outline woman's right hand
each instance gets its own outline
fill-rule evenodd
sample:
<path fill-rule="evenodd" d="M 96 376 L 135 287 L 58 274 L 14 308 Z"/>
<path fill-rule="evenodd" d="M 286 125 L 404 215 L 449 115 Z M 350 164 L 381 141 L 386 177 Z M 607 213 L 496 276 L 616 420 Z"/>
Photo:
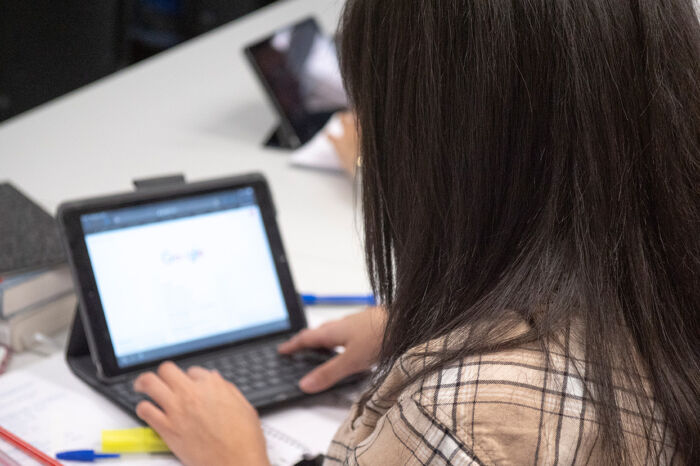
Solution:
<path fill-rule="evenodd" d="M 307 393 L 316 393 L 329 388 L 342 379 L 350 375 L 368 370 L 376 362 L 381 345 L 386 322 L 385 310 L 380 307 L 373 307 L 360 312 L 335 321 L 328 322 L 315 329 L 305 329 L 286 342 L 280 345 L 278 349 L 281 354 L 290 354 L 307 348 L 325 348 L 330 349 L 340 346 L 344 347 L 344 351 L 313 370 L 301 379 L 299 383 L 300 389 Z"/>

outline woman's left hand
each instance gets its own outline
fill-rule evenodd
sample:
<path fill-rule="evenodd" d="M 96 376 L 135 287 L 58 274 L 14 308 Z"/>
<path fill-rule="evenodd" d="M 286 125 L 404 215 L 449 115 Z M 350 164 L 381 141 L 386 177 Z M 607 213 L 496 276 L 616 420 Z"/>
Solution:
<path fill-rule="evenodd" d="M 335 114 L 340 121 L 343 128 L 343 132 L 341 136 L 335 136 L 326 129 L 326 135 L 333 145 L 336 151 L 340 163 L 343 169 L 349 176 L 354 177 L 356 173 L 358 157 L 359 157 L 359 142 L 358 129 L 355 114 L 351 111 L 344 111 Z"/>
<path fill-rule="evenodd" d="M 149 372 L 141 375 L 134 381 L 134 389 L 151 397 L 160 407 L 148 401 L 141 401 L 136 408 L 136 414 L 155 430 L 178 458 L 186 465 L 269 465 L 264 438 L 257 412 L 234 385 L 223 379 L 219 373 L 198 367 L 190 367 L 186 373 L 171 362 L 165 362 L 158 368 L 157 373 Z"/>

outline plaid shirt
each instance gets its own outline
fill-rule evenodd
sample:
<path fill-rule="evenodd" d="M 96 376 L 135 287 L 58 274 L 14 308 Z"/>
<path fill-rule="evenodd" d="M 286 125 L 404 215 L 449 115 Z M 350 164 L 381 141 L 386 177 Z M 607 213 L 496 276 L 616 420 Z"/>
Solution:
<path fill-rule="evenodd" d="M 480 465 L 493 464 L 574 465 L 599 464 L 604 461 L 597 433 L 597 424 L 592 404 L 584 395 L 581 359 L 553 354 L 548 366 L 541 351 L 535 346 L 466 358 L 411 386 L 393 398 L 386 396 L 422 362 L 413 358 L 401 358 L 380 388 L 361 412 L 356 405 L 337 433 L 326 456 L 325 465 Z M 639 412 L 627 403 L 623 420 L 628 450 L 639 457 L 631 459 L 634 464 L 682 464 L 665 422 L 659 419 L 651 436 L 660 448 L 654 456 L 647 450 L 643 427 L 639 423 Z M 428 344 L 445 344 L 438 340 Z"/>

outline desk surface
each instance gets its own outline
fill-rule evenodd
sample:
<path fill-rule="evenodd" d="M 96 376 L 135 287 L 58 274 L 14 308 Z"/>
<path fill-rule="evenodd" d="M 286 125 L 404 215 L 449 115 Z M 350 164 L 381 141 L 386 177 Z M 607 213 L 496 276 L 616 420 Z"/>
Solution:
<path fill-rule="evenodd" d="M 356 216 L 355 187 L 343 176 L 289 167 L 286 153 L 264 148 L 261 143 L 275 124 L 274 113 L 256 79 L 245 61 L 242 51 L 246 44 L 284 25 L 311 14 L 317 17 L 328 33 L 333 31 L 342 4 L 341 0 L 288 0 L 262 10 L 33 110 L 0 124 L 0 180 L 9 180 L 51 212 L 63 200 L 129 190 L 134 179 L 182 172 L 190 181 L 253 171 L 263 172 L 269 180 L 277 208 L 280 227 L 298 290 L 310 292 L 366 292 L 368 288 L 359 234 L 360 224 Z M 22 368 L 37 375 L 74 386 L 60 358 L 50 358 L 55 367 L 47 367 L 46 360 L 29 352 L 15 356 L 10 372 Z M 312 325 L 347 312 L 318 308 L 308 313 Z M 65 334 L 56 338 L 61 346 L 65 339 Z"/>

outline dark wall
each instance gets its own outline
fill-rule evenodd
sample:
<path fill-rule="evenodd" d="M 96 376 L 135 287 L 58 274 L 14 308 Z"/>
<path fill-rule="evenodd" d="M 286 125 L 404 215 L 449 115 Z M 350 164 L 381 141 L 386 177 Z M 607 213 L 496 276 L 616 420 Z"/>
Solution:
<path fill-rule="evenodd" d="M 275 0 L 0 0 L 0 121 L 15 115 L 93 81 L 141 59 L 145 58 L 268 4 Z"/>
<path fill-rule="evenodd" d="M 98 0 L 82 1 L 60 0 L 1 0 L 0 5 L 0 120 L 21 112 L 92 81 L 116 70 L 120 63 L 120 48 L 119 19 L 121 15 L 121 6 L 119 0 Z"/>

